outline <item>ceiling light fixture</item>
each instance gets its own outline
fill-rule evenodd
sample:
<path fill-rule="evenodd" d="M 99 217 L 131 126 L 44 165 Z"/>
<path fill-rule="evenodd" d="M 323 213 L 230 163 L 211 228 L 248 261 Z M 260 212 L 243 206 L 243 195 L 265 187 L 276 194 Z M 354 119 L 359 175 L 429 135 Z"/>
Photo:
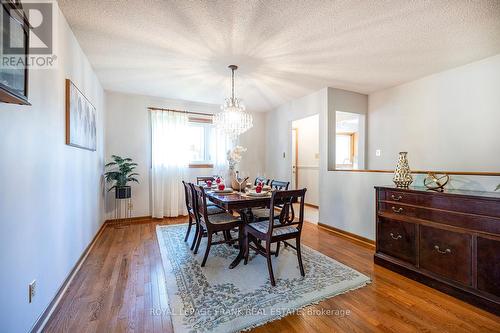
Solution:
<path fill-rule="evenodd" d="M 235 65 L 229 65 L 228 68 L 230 68 L 232 72 L 231 81 L 232 92 L 231 97 L 225 99 L 225 103 L 221 106 L 222 112 L 215 114 L 214 119 L 214 123 L 216 127 L 222 130 L 230 137 L 234 139 L 238 137 L 241 134 L 245 132 L 253 126 L 253 119 L 251 114 L 245 112 L 245 108 L 240 98 L 234 98 L 234 73 L 239 67 Z"/>

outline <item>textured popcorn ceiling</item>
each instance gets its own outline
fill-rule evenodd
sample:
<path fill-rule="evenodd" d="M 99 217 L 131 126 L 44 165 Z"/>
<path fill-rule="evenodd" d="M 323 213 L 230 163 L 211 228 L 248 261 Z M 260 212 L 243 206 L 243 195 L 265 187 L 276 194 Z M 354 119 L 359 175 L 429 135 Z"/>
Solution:
<path fill-rule="evenodd" d="M 430 74 L 500 53 L 500 1 L 431 0 L 355 1 L 280 1 L 276 0 L 246 1 L 188 1 L 60 0 L 59 4 L 105 89 L 219 104 L 230 93 L 228 64 L 238 64 L 240 68 L 236 74 L 236 94 L 244 99 L 247 109 L 254 111 L 265 111 L 290 100 L 328 86 L 368 93 L 403 83 Z"/>

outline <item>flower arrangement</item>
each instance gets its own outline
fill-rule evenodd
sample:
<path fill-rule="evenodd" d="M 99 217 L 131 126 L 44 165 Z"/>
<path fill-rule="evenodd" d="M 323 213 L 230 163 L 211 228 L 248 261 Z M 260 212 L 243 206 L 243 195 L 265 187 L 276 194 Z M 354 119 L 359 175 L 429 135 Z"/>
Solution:
<path fill-rule="evenodd" d="M 248 150 L 247 149 L 243 147 L 238 145 L 231 150 L 228 150 L 227 155 L 227 160 L 229 164 L 229 169 L 233 171 L 234 171 L 236 167 L 241 161 L 242 157 L 242 153 L 246 152 Z"/>

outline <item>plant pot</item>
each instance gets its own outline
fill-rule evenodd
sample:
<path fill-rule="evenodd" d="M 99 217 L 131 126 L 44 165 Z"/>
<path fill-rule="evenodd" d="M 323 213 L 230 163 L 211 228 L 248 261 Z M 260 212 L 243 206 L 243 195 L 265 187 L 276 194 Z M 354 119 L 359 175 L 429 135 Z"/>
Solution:
<path fill-rule="evenodd" d="M 115 190 L 115 198 L 118 199 L 126 199 L 131 198 L 131 187 L 129 186 L 123 186 L 121 187 L 117 187 Z"/>

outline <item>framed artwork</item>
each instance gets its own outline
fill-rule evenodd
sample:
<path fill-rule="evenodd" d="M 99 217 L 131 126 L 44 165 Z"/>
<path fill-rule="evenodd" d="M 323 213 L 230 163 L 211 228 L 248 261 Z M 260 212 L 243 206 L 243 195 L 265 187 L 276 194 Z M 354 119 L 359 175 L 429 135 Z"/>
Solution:
<path fill-rule="evenodd" d="M 14 64 L 0 66 L 0 102 L 24 105 L 31 105 L 28 100 L 28 65 L 27 67 L 29 52 L 29 23 L 23 11 L 21 2 L 7 1 L 2 1 L 0 9 L 2 13 L 0 19 L 0 41 L 2 45 L 1 56 L 5 56 L 4 61 L 10 57 L 14 59 Z"/>
<path fill-rule="evenodd" d="M 66 144 L 76 147 L 93 151 L 96 151 L 96 109 L 71 80 L 66 79 Z"/>

